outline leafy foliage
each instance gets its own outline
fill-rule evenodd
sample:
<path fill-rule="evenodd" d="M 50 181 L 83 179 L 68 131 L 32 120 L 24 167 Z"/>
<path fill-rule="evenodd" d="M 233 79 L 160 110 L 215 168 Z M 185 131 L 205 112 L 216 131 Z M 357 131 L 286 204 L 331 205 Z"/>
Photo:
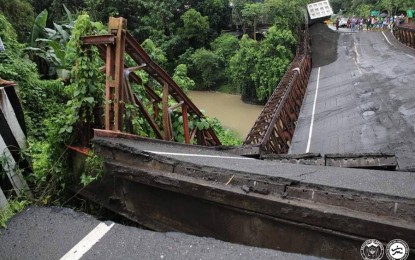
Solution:
<path fill-rule="evenodd" d="M 103 166 L 104 168 L 104 159 L 93 152 L 90 152 L 86 160 L 85 159 L 85 164 L 84 171 L 80 178 L 82 178 L 81 179 L 80 183 L 86 186 L 92 182 L 102 177 L 104 171 Z"/>
<path fill-rule="evenodd" d="M 151 39 L 146 39 L 141 45 L 153 60 L 162 65 L 166 63 L 167 61 L 167 59 L 163 50 L 157 47 Z"/>
<path fill-rule="evenodd" d="M 194 9 L 190 9 L 184 13 L 181 17 L 183 23 L 183 27 L 179 29 L 179 33 L 183 39 L 188 40 L 192 46 L 198 47 L 203 46 L 207 38 L 207 34 L 209 30 L 209 24 L 208 17 L 202 16 L 199 12 Z"/>
<path fill-rule="evenodd" d="M 94 114 L 97 108 L 101 106 L 103 102 L 103 84 L 98 82 L 103 82 L 103 74 L 99 71 L 99 67 L 102 63 L 99 57 L 98 51 L 95 49 L 84 50 L 80 45 L 80 37 L 87 34 L 99 33 L 102 28 L 100 24 L 91 22 L 88 15 L 80 15 L 76 21 L 69 41 L 66 50 L 66 60 L 67 64 L 72 64 L 73 68 L 71 72 L 71 77 L 72 81 L 70 85 L 65 87 L 63 91 L 64 95 L 61 101 L 54 103 L 60 107 L 53 116 L 44 119 L 44 123 L 47 129 L 45 139 L 40 141 L 36 140 L 32 140 L 31 147 L 31 153 L 35 162 L 33 165 L 34 171 L 33 177 L 37 185 L 37 192 L 41 198 L 50 194 L 52 189 L 57 193 L 65 188 L 68 167 L 70 162 L 67 159 L 66 146 L 81 138 L 81 136 L 77 136 L 75 129 L 81 129 L 86 126 L 90 127 L 99 122 L 94 121 Z"/>
<path fill-rule="evenodd" d="M 30 28 L 33 22 L 34 16 L 33 8 L 30 3 L 26 0 L 0 0 L 0 13 L 6 16 L 8 21 L 13 21 L 13 26 L 17 33 L 19 41 L 26 41 L 28 34 L 27 34 L 30 30 Z"/>
<path fill-rule="evenodd" d="M 24 46 L 17 42 L 17 36 L 14 30 L 10 24 L 2 14 L 0 14 L 0 27 L 5 29 L 0 31 L 0 36 L 3 40 L 6 50 L 0 53 L 0 77 L 8 80 L 12 80 L 18 83 L 19 87 L 19 91 L 23 106 L 25 110 L 26 120 L 28 126 L 29 134 L 38 138 L 44 136 L 44 132 L 42 129 L 44 119 L 53 116 L 60 108 L 58 104 L 62 99 L 62 84 L 58 81 L 41 81 L 37 73 L 36 65 L 25 57 L 23 50 Z"/>
<path fill-rule="evenodd" d="M 64 4 L 63 8 L 67 11 L 68 23 L 61 25 L 53 23 L 54 29 L 46 28 L 48 14 L 47 9 L 43 11 L 36 17 L 28 43 L 28 47 L 26 48 L 32 60 L 34 60 L 38 66 L 39 71 L 42 76 L 50 78 L 54 78 L 57 74 L 60 78 L 64 79 L 68 78 L 70 69 L 65 62 L 66 48 L 66 44 L 68 43 L 74 22 L 71 14 Z"/>
<path fill-rule="evenodd" d="M 195 82 L 187 76 L 187 66 L 184 64 L 179 64 L 176 68 L 174 73 L 173 76 L 173 80 L 186 92 L 189 90 L 193 89 L 195 85 Z"/>
<path fill-rule="evenodd" d="M 218 73 L 219 69 L 219 57 L 212 51 L 202 48 L 197 50 L 191 55 L 191 59 L 193 63 L 192 66 L 196 72 L 195 74 L 200 76 L 195 78 L 197 84 L 201 86 L 201 89 L 211 89 L 216 81 L 217 81 L 219 77 Z"/>
<path fill-rule="evenodd" d="M 353 15 L 366 17 L 370 15 L 370 10 L 379 10 L 382 12 L 386 12 L 390 15 L 395 15 L 400 12 L 408 9 L 409 8 L 414 6 L 414 1 L 402 0 L 358 0 L 348 1 L 336 0 L 332 0 L 331 2 L 334 12 L 340 12 L 340 10 L 348 16 L 352 16 Z"/>
<path fill-rule="evenodd" d="M 6 228 L 7 226 L 7 221 L 15 214 L 20 212 L 24 210 L 24 209 L 29 203 L 27 200 L 19 198 L 15 198 L 10 200 L 9 201 L 9 206 L 2 210 L 0 210 L 0 227 L 2 228 Z"/>
<path fill-rule="evenodd" d="M 244 35 L 241 40 L 239 44 L 239 49 L 234 56 L 230 59 L 230 77 L 231 77 L 233 86 L 241 93 L 242 99 L 247 101 L 252 100 L 256 101 L 256 85 L 254 80 L 255 70 L 255 65 L 258 61 L 259 43 L 253 40 L 248 38 L 247 35 Z"/>
<path fill-rule="evenodd" d="M 256 89 L 256 97 L 260 100 L 267 100 L 271 95 L 280 80 L 284 74 L 293 57 L 292 49 L 295 46 L 296 40 L 291 31 L 287 30 L 280 30 L 273 26 L 268 31 L 263 42 L 261 42 L 261 46 L 258 55 L 258 61 L 255 68 L 255 72 L 252 78 L 260 85 Z"/>
<path fill-rule="evenodd" d="M 247 3 L 241 11 L 244 22 L 245 22 L 253 26 L 253 37 L 255 41 L 256 39 L 256 31 L 258 20 L 264 13 L 264 5 L 260 3 Z"/>
<path fill-rule="evenodd" d="M 228 129 L 224 128 L 220 122 L 217 118 L 212 119 L 208 118 L 207 121 L 209 124 L 213 129 L 217 135 L 222 144 L 222 145 L 229 146 L 235 146 L 242 145 L 243 141 L 243 140 L 238 137 L 235 133 Z"/>

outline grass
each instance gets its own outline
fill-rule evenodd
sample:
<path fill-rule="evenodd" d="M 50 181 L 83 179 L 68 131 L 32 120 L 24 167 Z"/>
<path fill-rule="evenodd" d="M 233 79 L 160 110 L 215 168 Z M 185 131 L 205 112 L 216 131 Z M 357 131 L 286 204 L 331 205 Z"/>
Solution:
<path fill-rule="evenodd" d="M 5 228 L 7 227 L 6 222 L 11 218 L 17 213 L 21 212 L 29 203 L 27 200 L 23 199 L 16 198 L 14 199 L 9 200 L 9 205 L 4 208 L 5 209 L 0 210 L 0 228 Z"/>

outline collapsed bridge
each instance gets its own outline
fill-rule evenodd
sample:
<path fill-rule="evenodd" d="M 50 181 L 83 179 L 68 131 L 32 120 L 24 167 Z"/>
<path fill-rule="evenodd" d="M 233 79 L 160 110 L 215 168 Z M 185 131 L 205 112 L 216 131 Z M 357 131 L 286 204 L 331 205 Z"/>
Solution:
<path fill-rule="evenodd" d="M 407 241 L 413 253 L 415 246 L 415 197 L 413 173 L 346 169 L 342 167 L 394 168 L 398 165 L 392 154 L 379 153 L 379 158 L 373 159 L 373 154 L 364 154 L 360 157 L 345 158 L 340 155 L 314 155 L 276 156 L 301 148 L 301 137 L 293 144 L 296 136 L 304 126 L 300 123 L 308 120 L 304 112 L 313 91 L 317 100 L 318 87 L 310 91 L 320 74 L 320 67 L 317 76 L 312 68 L 307 27 L 303 32 L 297 54 L 242 146 L 230 148 L 223 147 L 211 127 L 196 128 L 189 126 L 189 118 L 205 120 L 204 116 L 165 71 L 157 65 L 126 30 L 126 20 L 111 18 L 108 35 L 83 37 L 84 48 L 96 45 L 105 63 L 106 78 L 105 130 L 95 129 L 93 142 L 97 153 L 105 159 L 105 174 L 102 179 L 86 187 L 73 187 L 76 192 L 96 203 L 144 226 L 159 231 L 180 231 L 250 245 L 331 258 L 356 259 L 362 242 L 369 238 L 375 238 L 385 243 L 397 237 Z M 347 35 L 340 42 L 345 48 L 346 58 L 333 66 L 344 66 L 348 75 L 336 75 L 344 88 L 354 86 L 356 91 L 364 90 L 364 71 L 377 71 L 373 66 L 358 59 L 366 54 L 358 51 L 370 45 L 362 43 L 373 38 Z M 158 140 L 142 138 L 132 134 L 131 117 L 126 114 L 126 104 L 134 105 L 146 120 Z M 173 122 L 177 114 L 181 115 L 184 144 L 173 143 Z M 360 107 L 367 121 L 383 107 Z M 131 87 L 132 81 L 142 86 L 146 95 L 145 99 L 136 94 Z M 405 120 L 411 121 L 411 107 L 406 104 L 396 110 L 406 115 Z M 143 84 L 139 71 L 147 73 L 157 85 Z M 332 80 L 321 87 L 326 89 L 325 98 L 332 90 L 333 78 L 327 77 L 320 80 Z M 88 128 L 80 145 L 88 146 L 91 141 Z M 360 93 L 363 101 L 372 95 L 376 96 L 380 93 L 369 92 Z M 78 153 L 73 155 L 76 162 L 84 160 L 86 156 Z M 377 38 L 378 45 L 388 53 L 387 44 Z M 326 112 L 323 116 L 338 115 L 334 110 Z M 413 39 L 404 34 L 399 36 L 412 43 Z M 128 58 L 137 63 L 131 67 Z M 295 163 L 285 164 L 274 160 Z M 414 53 L 404 53 L 411 58 Z M 323 166 L 341 166 L 336 168 Z"/>
<path fill-rule="evenodd" d="M 392 172 L 287 164 L 273 161 L 275 157 L 267 154 L 288 153 L 306 91 L 311 68 L 309 45 L 306 30 L 296 57 L 248 136 L 243 146 L 234 148 L 221 147 L 214 134 L 208 128 L 201 132 L 184 128 L 188 134 L 185 144 L 172 143 L 170 110 L 180 107 L 184 121 L 188 112 L 204 118 L 164 71 L 156 65 L 125 30 L 125 23 L 121 18 L 110 22 L 109 35 L 84 38 L 84 45 L 96 44 L 106 62 L 107 82 L 106 130 L 96 130 L 93 141 L 97 153 L 105 159 L 105 174 L 102 179 L 84 188 L 75 186 L 75 191 L 93 201 L 129 219 L 149 228 L 160 231 L 180 231 L 250 245 L 325 257 L 355 259 L 361 245 L 367 238 L 376 238 L 385 243 L 398 236 L 408 242 L 413 251 L 415 213 L 414 176 L 408 172 Z M 144 70 L 163 87 L 161 98 L 150 86 L 144 86 L 153 103 L 162 103 L 161 126 L 140 101 L 130 90 L 129 78 L 140 83 L 140 78 L 133 75 L 133 70 Z M 134 103 L 152 125 L 155 135 L 161 140 L 152 140 L 121 132 L 123 103 L 117 100 Z M 352 163 L 347 163 L 348 159 L 332 156 L 340 167 L 366 167 L 371 168 L 396 166 L 393 155 L 383 154 L 371 164 L 366 164 L 371 154 L 364 154 L 365 158 L 351 159 Z M 125 68 L 123 61 L 124 49 L 138 64 L 132 68 Z M 282 159 L 316 165 L 315 161 L 291 158 Z M 168 105 L 167 94 L 178 103 L 173 108 Z M 195 136 L 200 146 L 190 145 Z M 75 160 L 83 160 L 83 155 L 75 154 Z M 330 248 L 342 248 L 335 252 Z M 269 160 L 257 160 L 252 158 L 260 158 Z"/>

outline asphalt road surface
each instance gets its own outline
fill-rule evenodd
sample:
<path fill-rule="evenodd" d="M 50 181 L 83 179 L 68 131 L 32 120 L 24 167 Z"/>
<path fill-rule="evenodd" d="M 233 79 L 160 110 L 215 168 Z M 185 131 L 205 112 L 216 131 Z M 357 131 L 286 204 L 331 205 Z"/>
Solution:
<path fill-rule="evenodd" d="M 102 222 L 89 215 L 64 208 L 56 207 L 46 208 L 31 207 L 12 218 L 8 223 L 8 229 L 0 229 L 0 259 L 14 259 L 18 260 L 33 259 L 98 259 L 102 260 L 111 259 L 217 259 L 276 259 L 315 260 L 320 258 L 239 245 L 208 238 L 197 237 L 180 233 L 159 233 L 116 224 L 110 221 Z"/>
<path fill-rule="evenodd" d="M 311 27 L 313 59 L 313 67 L 305 99 L 300 114 L 297 127 L 290 150 L 290 154 L 299 154 L 308 152 L 325 154 L 332 153 L 392 152 L 397 155 L 400 170 L 407 170 L 415 169 L 415 98 L 415 51 L 406 47 L 397 41 L 390 32 L 363 32 L 351 33 L 343 30 L 339 32 L 333 31 L 323 24 L 318 24 Z"/>

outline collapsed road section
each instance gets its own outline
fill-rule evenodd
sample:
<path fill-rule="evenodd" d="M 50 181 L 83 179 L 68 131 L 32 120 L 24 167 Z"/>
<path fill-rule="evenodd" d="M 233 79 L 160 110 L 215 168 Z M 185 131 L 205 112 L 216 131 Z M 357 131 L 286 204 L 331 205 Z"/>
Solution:
<path fill-rule="evenodd" d="M 105 176 L 98 182 L 80 190 L 82 195 L 148 228 L 159 231 L 180 231 L 196 235 L 213 237 L 226 241 L 248 245 L 323 257 L 346 259 L 360 259 L 359 249 L 366 239 L 375 238 L 385 243 L 397 237 L 409 242 L 411 250 L 415 250 L 415 198 L 414 175 L 406 172 L 392 172 L 297 165 L 258 160 L 232 155 L 206 147 L 177 144 L 140 138 L 135 136 L 96 129 L 94 141 L 97 153 L 105 158 Z"/>

